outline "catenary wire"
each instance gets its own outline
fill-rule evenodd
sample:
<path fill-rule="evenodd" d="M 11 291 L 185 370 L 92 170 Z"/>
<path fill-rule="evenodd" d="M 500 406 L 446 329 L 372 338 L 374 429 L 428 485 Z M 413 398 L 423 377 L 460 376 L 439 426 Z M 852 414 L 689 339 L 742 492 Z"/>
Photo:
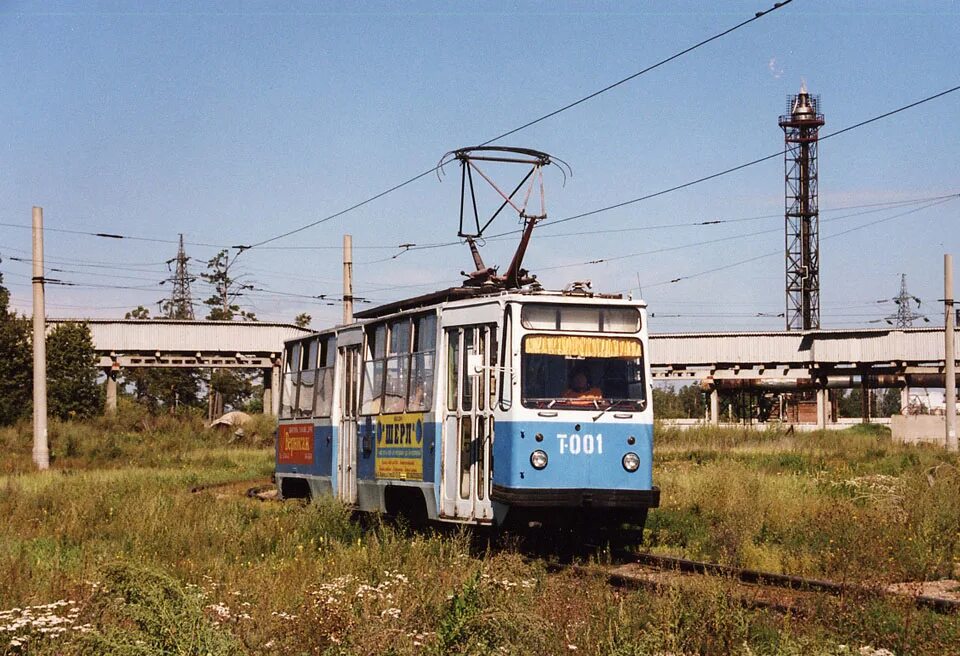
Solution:
<path fill-rule="evenodd" d="M 606 263 L 647 255 L 651 255 L 746 238 L 781 231 L 782 227 L 778 226 L 774 228 L 736 234 L 698 242 L 663 247 L 649 250 L 602 258 L 596 258 L 591 260 L 544 267 L 539 267 L 537 271 L 544 271 Z M 870 209 L 855 213 L 822 219 L 820 223 L 828 223 L 889 210 L 889 207 Z M 924 209 L 956 198 L 960 198 L 960 194 L 953 194 L 928 203 L 919 209 Z"/>
<path fill-rule="evenodd" d="M 488 145 L 559 114 L 590 100 L 651 71 L 748 25 L 792 2 L 792 0 L 781 0 L 768 9 L 756 12 L 753 17 L 684 49 L 662 60 L 616 82 L 553 111 L 481 143 L 481 145 Z M 243 246 L 242 250 L 257 248 L 332 220 L 381 198 L 435 172 L 440 168 L 440 163 L 429 169 L 417 174 L 390 188 L 340 211 L 299 227 L 249 245 Z"/>
<path fill-rule="evenodd" d="M 545 227 L 557 225 L 628 206 L 688 188 L 750 167 L 783 156 L 786 151 L 782 149 L 774 153 L 707 175 L 644 195 L 563 218 L 544 221 L 540 226 Z M 960 84 L 953 87 L 925 97 L 921 99 L 864 120 L 820 137 L 818 141 L 824 141 L 929 102 L 960 90 Z M 463 244 L 459 240 L 437 244 L 412 247 L 403 252 L 433 248 L 439 248 L 459 245 Z M 485 238 L 488 240 L 521 233 L 523 229 L 516 229 L 495 234 Z"/>
<path fill-rule="evenodd" d="M 762 259 L 784 254 L 782 250 L 776 250 L 705 270 L 671 279 L 642 285 L 642 288 L 652 288 L 672 284 L 735 267 Z M 854 232 L 868 227 L 900 218 L 947 202 L 954 197 L 951 197 L 922 207 L 909 210 L 905 212 L 873 221 L 836 233 L 820 237 L 821 242 Z M 628 292 L 638 288 L 630 287 L 619 291 Z"/>

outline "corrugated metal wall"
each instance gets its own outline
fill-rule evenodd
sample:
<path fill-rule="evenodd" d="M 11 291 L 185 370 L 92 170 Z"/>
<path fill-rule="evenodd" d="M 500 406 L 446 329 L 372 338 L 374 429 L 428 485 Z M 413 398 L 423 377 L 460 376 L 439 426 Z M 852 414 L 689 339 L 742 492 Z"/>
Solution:
<path fill-rule="evenodd" d="M 286 340 L 306 335 L 312 332 L 289 324 L 254 322 L 213 322 L 207 321 L 189 322 L 167 321 L 121 321 L 87 320 L 95 347 L 98 352 L 129 353 L 133 352 L 150 353 L 157 351 L 164 353 L 222 353 L 226 354 L 247 353 L 280 353 Z"/>
<path fill-rule="evenodd" d="M 654 366 L 682 365 L 687 366 L 746 363 L 767 364 L 809 364 L 815 362 L 826 364 L 906 362 L 915 363 L 943 361 L 944 329 L 922 328 L 923 329 L 889 330 L 884 329 L 841 331 L 754 333 L 656 334 L 651 336 L 650 355 Z M 960 349 L 960 332 L 956 341 Z"/>
<path fill-rule="evenodd" d="M 887 329 L 799 332 L 679 333 L 651 335 L 649 352 L 653 366 L 697 366 L 719 364 L 807 364 L 818 362 L 823 364 L 905 362 L 914 363 L 943 361 L 943 328 L 919 328 L 902 330 Z M 88 320 L 95 347 L 99 352 L 184 353 L 280 353 L 284 341 L 306 335 L 312 332 L 289 324 L 254 322 L 226 322 L 134 321 Z M 960 333 L 957 334 L 957 352 L 960 352 Z M 66 320 L 50 320 L 50 324 Z"/>

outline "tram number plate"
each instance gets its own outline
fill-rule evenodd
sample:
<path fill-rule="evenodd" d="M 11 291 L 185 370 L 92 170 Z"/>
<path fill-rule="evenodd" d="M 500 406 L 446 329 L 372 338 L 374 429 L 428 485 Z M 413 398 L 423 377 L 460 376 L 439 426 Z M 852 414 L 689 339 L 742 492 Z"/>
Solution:
<path fill-rule="evenodd" d="M 586 454 L 584 455 L 603 454 L 603 439 L 602 434 L 561 434 L 557 433 L 557 438 L 559 442 L 560 454 L 568 453 L 573 455 Z"/>

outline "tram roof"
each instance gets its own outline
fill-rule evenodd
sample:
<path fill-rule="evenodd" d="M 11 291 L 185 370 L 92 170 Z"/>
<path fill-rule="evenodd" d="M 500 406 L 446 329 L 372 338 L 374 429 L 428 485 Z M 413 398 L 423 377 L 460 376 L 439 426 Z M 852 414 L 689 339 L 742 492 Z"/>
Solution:
<path fill-rule="evenodd" d="M 591 292 L 535 289 L 505 290 L 499 289 L 489 289 L 474 287 L 453 287 L 410 298 L 397 301 L 354 313 L 355 318 L 360 320 L 380 318 L 405 311 L 437 305 L 443 303 L 477 298 L 501 296 L 507 294 L 524 295 L 530 297 L 542 296 L 569 299 L 579 298 L 586 299 L 624 300 L 623 294 L 608 294 Z"/>

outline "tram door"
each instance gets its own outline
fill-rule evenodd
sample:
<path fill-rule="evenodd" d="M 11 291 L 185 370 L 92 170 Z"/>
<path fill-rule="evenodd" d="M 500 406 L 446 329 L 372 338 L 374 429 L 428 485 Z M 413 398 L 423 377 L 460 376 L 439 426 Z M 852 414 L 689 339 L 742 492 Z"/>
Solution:
<path fill-rule="evenodd" d="M 336 369 L 342 377 L 340 384 L 340 418 L 338 434 L 337 474 L 337 497 L 349 505 L 357 504 L 357 437 L 361 351 L 360 345 L 339 347 L 339 361 Z"/>
<path fill-rule="evenodd" d="M 485 522 L 492 520 L 492 506 L 489 498 L 491 475 L 490 453 L 494 427 L 491 379 L 492 363 L 496 363 L 496 328 L 493 323 L 446 329 L 445 333 L 447 392 L 444 427 L 441 514 L 446 517 Z"/>

